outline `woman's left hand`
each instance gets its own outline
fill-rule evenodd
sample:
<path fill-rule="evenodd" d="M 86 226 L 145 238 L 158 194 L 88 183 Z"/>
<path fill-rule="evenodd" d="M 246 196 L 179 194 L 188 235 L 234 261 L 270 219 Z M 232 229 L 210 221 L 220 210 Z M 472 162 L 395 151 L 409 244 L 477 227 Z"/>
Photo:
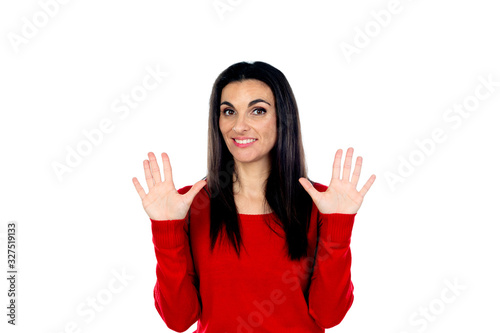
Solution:
<path fill-rule="evenodd" d="M 325 192 L 320 192 L 316 190 L 309 180 L 303 177 L 300 178 L 299 181 L 307 192 L 308 192 L 319 211 L 323 214 L 339 213 L 344 214 L 355 214 L 359 209 L 366 194 L 375 180 L 376 177 L 373 173 L 361 190 L 358 192 L 356 188 L 360 175 L 362 163 L 362 158 L 358 156 L 351 181 L 349 181 L 351 170 L 351 165 L 353 152 L 353 148 L 348 148 L 344 164 L 344 169 L 342 175 L 342 179 L 340 179 L 342 149 L 337 150 L 333 165 L 333 175 L 329 186 Z"/>

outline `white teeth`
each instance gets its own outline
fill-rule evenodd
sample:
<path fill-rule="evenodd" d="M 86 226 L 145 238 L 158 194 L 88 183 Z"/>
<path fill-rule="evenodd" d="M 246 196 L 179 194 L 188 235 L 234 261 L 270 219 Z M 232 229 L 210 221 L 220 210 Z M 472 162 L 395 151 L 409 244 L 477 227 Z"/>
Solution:
<path fill-rule="evenodd" d="M 252 142 L 257 140 L 256 139 L 252 139 L 240 140 L 235 139 L 235 141 L 239 144 L 244 144 Z"/>

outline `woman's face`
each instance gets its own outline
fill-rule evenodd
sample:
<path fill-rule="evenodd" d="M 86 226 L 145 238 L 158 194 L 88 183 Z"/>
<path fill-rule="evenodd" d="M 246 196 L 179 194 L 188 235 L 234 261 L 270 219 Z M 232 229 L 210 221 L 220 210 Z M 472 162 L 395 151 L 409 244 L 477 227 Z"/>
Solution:
<path fill-rule="evenodd" d="M 275 144 L 277 137 L 277 119 L 274 96 L 270 88 L 266 84 L 261 81 L 253 79 L 247 79 L 241 82 L 232 82 L 228 84 L 223 88 L 221 96 L 219 127 L 227 146 L 236 161 L 245 163 L 258 161 L 262 159 L 269 159 L 269 153 Z M 253 142 L 242 141 L 249 139 Z"/>

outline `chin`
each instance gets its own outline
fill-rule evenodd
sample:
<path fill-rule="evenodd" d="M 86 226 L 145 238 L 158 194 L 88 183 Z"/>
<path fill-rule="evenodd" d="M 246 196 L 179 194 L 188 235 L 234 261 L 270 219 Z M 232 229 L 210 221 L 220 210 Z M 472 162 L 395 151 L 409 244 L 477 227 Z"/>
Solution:
<path fill-rule="evenodd" d="M 234 155 L 233 153 L 233 158 L 234 160 L 239 162 L 244 163 L 256 162 L 265 158 L 265 156 L 254 156 L 256 155 L 248 156 L 241 156 L 241 154 L 238 154 Z"/>

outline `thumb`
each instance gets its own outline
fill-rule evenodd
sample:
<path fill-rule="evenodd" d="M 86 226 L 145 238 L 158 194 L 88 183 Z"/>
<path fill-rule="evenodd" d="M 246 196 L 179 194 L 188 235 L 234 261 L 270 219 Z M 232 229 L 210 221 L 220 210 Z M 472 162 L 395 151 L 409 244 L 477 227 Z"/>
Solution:
<path fill-rule="evenodd" d="M 188 200 L 189 204 L 190 206 L 195 197 L 201 189 L 205 186 L 206 182 L 206 180 L 202 179 L 193 185 L 189 191 L 185 194 Z"/>
<path fill-rule="evenodd" d="M 300 176 L 299 181 L 308 194 L 311 196 L 312 199 L 316 204 L 318 192 L 307 178 L 303 177 L 301 177 Z"/>

